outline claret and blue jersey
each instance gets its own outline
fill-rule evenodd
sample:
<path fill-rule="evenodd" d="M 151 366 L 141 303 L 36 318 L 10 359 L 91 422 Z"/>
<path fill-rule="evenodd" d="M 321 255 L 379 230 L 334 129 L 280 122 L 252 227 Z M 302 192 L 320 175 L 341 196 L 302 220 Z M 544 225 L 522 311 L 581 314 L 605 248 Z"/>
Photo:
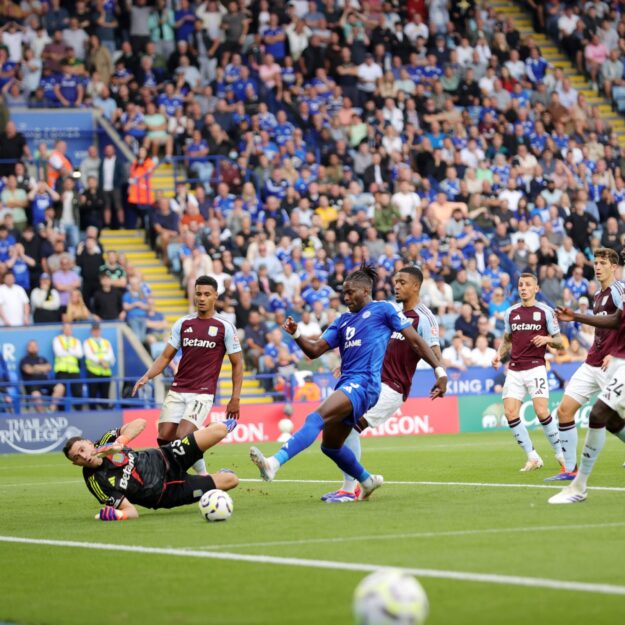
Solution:
<path fill-rule="evenodd" d="M 390 303 L 373 301 L 355 313 L 345 312 L 329 326 L 321 337 L 332 348 L 338 347 L 341 355 L 341 375 L 334 390 L 342 390 L 349 397 L 353 407 L 352 419 L 357 420 L 372 406 L 376 403 L 379 396 L 381 383 L 381 370 L 389 340 L 393 332 L 400 332 L 412 324 L 407 318 Z"/>

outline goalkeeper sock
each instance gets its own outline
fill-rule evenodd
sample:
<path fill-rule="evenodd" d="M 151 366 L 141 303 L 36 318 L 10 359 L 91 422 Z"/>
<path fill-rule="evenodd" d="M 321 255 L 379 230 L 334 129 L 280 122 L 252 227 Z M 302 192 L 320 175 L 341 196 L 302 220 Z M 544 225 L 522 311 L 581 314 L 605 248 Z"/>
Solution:
<path fill-rule="evenodd" d="M 351 450 L 358 461 L 361 459 L 361 447 L 360 436 L 356 430 L 352 430 L 344 443 L 344 446 Z M 344 473 L 344 481 L 341 490 L 351 493 L 355 492 L 358 481 L 348 473 Z"/>
<path fill-rule="evenodd" d="M 319 413 L 314 412 L 308 415 L 304 424 L 293 436 L 290 440 L 286 442 L 278 452 L 272 457 L 281 465 L 285 463 L 299 453 L 312 445 L 322 430 L 324 423 L 323 419 Z"/>
<path fill-rule="evenodd" d="M 201 459 L 195 462 L 192 466 L 195 472 L 199 475 L 206 475 L 208 474 L 205 462 L 203 458 L 201 458 Z"/>

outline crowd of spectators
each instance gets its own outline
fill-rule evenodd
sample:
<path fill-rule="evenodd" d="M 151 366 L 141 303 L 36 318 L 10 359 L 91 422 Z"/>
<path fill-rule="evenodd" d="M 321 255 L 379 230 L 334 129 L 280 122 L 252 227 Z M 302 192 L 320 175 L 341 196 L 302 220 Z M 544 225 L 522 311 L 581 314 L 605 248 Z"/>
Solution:
<path fill-rule="evenodd" d="M 89 193 L 99 198 L 88 227 L 140 224 L 166 265 L 191 289 L 195 275 L 211 272 L 219 283 L 219 309 L 242 330 L 247 364 L 258 371 L 282 374 L 303 363 L 293 344 L 274 332 L 286 315 L 295 316 L 308 336 L 318 336 L 343 309 L 339 296 L 346 274 L 363 260 L 375 264 L 380 274 L 373 293 L 378 300 L 392 297 L 392 272 L 409 263 L 423 268 L 422 301 L 437 313 L 448 367 L 486 366 L 503 332 L 503 312 L 514 300 L 517 274 L 530 270 L 538 276 L 545 302 L 577 307 L 598 290 L 592 267 L 593 249 L 603 245 L 621 251 L 624 245 L 625 184 L 622 177 L 623 156 L 617 136 L 560 69 L 549 65 L 531 36 L 522 37 L 512 20 L 484 2 L 325 0 L 194 2 L 188 0 L 67 2 L 4 4 L 0 82 L 9 108 L 20 97 L 32 106 L 94 106 L 110 119 L 134 155 L 124 195 L 119 192 L 124 175 L 119 167 L 87 168 L 80 192 L 65 171 L 63 145 L 49 146 L 48 178 L 24 189 L 23 213 L 15 202 L 14 175 L 7 175 L 2 200 L 10 231 L 22 219 L 9 259 L 31 256 L 26 241 L 44 239 L 60 264 L 47 272 L 59 298 L 58 308 L 71 306 L 79 283 L 67 248 L 83 245 L 76 257 L 101 253 L 96 242 L 78 244 L 85 204 L 80 200 L 74 213 L 66 207 L 63 193 Z M 545 2 L 539 27 L 549 29 L 573 15 L 584 24 L 581 68 L 606 89 L 621 85 L 625 27 L 621 3 Z M 139 276 L 127 278 L 114 253 L 108 253 L 100 287 L 94 277 L 81 289 L 89 312 L 100 317 L 103 309 L 125 315 L 139 334 L 146 328 L 147 297 Z M 185 173 L 172 198 L 153 190 L 148 179 L 161 160 L 173 160 Z M 577 358 L 593 339 L 587 328 L 568 327 L 571 346 L 553 358 Z M 44 209 L 44 226 L 34 226 L 35 199 L 46 192 L 63 210 Z M 614 49 L 621 72 L 606 74 L 595 45 Z M 125 304 L 105 295 L 126 287 Z M 50 223 L 63 222 L 56 240 L 50 240 Z M 321 364 L 331 369 L 332 355 Z"/>

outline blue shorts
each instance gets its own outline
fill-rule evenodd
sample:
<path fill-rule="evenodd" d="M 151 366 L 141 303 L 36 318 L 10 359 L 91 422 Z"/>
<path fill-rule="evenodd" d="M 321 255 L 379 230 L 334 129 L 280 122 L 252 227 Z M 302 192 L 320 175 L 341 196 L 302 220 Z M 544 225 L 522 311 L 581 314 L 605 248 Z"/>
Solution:
<path fill-rule="evenodd" d="M 352 405 L 352 415 L 343 421 L 349 425 L 355 425 L 363 415 L 373 406 L 377 403 L 380 392 L 380 384 L 374 384 L 369 380 L 361 378 L 340 378 L 334 390 L 341 390 L 349 399 Z"/>

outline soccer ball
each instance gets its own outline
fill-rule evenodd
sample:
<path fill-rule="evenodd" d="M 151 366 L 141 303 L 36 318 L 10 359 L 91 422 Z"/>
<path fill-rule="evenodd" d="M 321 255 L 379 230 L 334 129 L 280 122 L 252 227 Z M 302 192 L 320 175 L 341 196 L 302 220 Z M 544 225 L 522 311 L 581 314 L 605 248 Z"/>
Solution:
<path fill-rule="evenodd" d="M 224 491 L 217 489 L 213 489 L 203 494 L 199 501 L 199 509 L 201 514 L 204 519 L 211 522 L 218 521 L 225 521 L 232 515 L 233 509 L 233 503 L 231 497 Z"/>
<path fill-rule="evenodd" d="M 362 580 L 355 590 L 353 608 L 356 625 L 422 625 L 426 620 L 428 613 L 428 601 L 426 593 L 416 578 L 399 570 L 385 569 L 371 574 Z"/>

